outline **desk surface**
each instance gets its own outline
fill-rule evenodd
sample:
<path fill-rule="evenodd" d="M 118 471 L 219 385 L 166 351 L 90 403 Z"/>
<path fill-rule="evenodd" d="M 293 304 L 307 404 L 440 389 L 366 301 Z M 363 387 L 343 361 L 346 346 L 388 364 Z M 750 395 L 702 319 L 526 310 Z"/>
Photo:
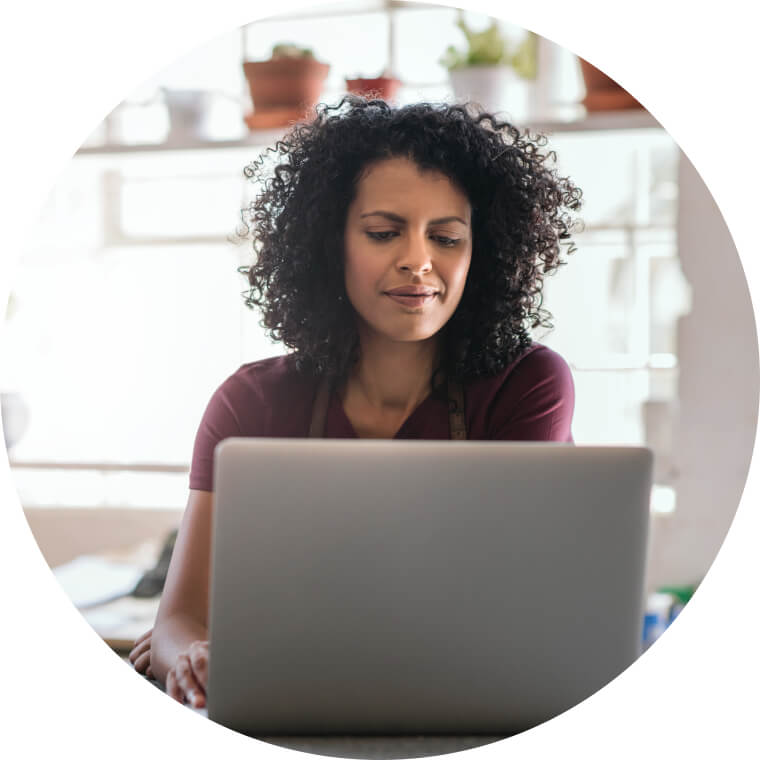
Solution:
<path fill-rule="evenodd" d="M 144 571 L 154 566 L 161 546 L 160 541 L 154 540 L 117 552 L 79 557 L 65 565 L 53 569 L 62 585 L 83 616 L 95 631 L 117 652 L 130 651 L 136 639 L 153 627 L 160 600 L 158 596 L 151 598 L 137 598 L 126 594 L 133 587 Z M 99 599 L 103 599 L 102 603 L 93 603 Z"/>
<path fill-rule="evenodd" d="M 140 599 L 128 596 L 103 604 L 80 610 L 85 619 L 113 650 L 120 652 L 127 652 L 131 650 L 137 638 L 153 627 L 160 599 L 159 597 L 148 599 Z"/>

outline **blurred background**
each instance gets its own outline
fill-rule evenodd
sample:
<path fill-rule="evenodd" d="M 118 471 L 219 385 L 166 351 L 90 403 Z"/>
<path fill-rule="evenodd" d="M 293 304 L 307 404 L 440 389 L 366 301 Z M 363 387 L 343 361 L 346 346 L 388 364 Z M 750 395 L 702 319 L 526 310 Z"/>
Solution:
<path fill-rule="evenodd" d="M 472 100 L 548 137 L 559 168 L 584 190 L 583 222 L 570 263 L 546 281 L 546 300 L 556 328 L 533 336 L 561 353 L 572 367 L 577 395 L 573 432 L 578 444 L 646 444 L 656 455 L 647 587 L 669 611 L 693 591 L 711 565 L 737 507 L 747 471 L 757 420 L 758 371 L 757 338 L 746 282 L 733 243 L 716 206 L 692 165 L 653 117 L 633 98 L 567 49 L 505 22 L 448 7 L 382 0 L 355 0 L 260 20 L 210 42 L 144 83 L 95 128 L 58 180 L 16 269 L 0 341 L 3 427 L 15 483 L 27 518 L 47 561 L 79 584 L 84 606 L 102 600 L 86 578 L 106 577 L 105 565 L 91 565 L 77 577 L 75 563 L 98 556 L 123 574 L 125 589 L 156 562 L 167 533 L 177 526 L 187 497 L 187 474 L 195 432 L 206 404 L 216 387 L 242 363 L 282 353 L 282 347 L 270 342 L 240 295 L 246 284 L 236 267 L 249 263 L 250 248 L 231 241 L 242 211 L 257 190 L 243 175 L 243 168 L 278 137 L 305 107 L 299 93 L 289 101 L 266 95 L 277 65 L 295 68 L 319 101 L 336 102 L 345 91 L 378 91 L 396 102 Z M 246 67 L 242 63 L 266 61 L 269 67 Z"/>

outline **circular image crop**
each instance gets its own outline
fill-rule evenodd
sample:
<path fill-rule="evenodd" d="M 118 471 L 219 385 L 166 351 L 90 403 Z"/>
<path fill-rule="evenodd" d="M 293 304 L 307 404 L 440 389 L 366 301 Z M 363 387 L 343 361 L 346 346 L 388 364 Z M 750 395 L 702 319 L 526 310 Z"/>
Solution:
<path fill-rule="evenodd" d="M 617 677 L 662 636 L 704 579 L 730 526 L 747 476 L 757 424 L 759 378 L 756 328 L 743 268 L 721 213 L 692 163 L 642 103 L 599 69 L 548 39 L 499 19 L 447 6 L 356 1 L 262 18 L 212 41 L 160 72 L 123 100 L 81 145 L 53 189 L 16 269 L 5 316 L 0 373 L 3 432 L 15 488 L 40 551 L 75 606 L 126 666 L 186 707 L 244 734 L 286 747 L 335 757 L 424 757 L 462 750 L 521 733 L 568 710 Z"/>

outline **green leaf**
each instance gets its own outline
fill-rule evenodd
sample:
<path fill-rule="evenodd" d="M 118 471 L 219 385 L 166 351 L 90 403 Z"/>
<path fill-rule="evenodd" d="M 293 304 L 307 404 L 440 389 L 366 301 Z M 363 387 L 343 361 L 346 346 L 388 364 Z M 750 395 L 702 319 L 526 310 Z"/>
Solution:
<path fill-rule="evenodd" d="M 516 72 L 522 77 L 528 79 L 535 79 L 537 75 L 538 43 L 538 38 L 536 34 L 532 32 L 528 32 L 526 36 L 518 47 L 511 60 L 511 63 Z"/>
<path fill-rule="evenodd" d="M 480 32 L 475 32 L 468 25 L 461 10 L 457 18 L 456 24 L 464 34 L 467 42 L 467 52 L 463 53 L 450 46 L 440 62 L 450 69 L 465 65 L 490 65 L 502 63 L 510 63 L 506 40 L 502 35 L 497 21 L 493 19 L 488 27 Z"/>

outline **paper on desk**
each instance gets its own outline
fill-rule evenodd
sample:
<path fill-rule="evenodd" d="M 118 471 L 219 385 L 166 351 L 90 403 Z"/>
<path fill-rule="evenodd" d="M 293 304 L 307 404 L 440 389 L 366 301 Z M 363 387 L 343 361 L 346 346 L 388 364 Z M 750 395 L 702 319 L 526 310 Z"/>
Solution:
<path fill-rule="evenodd" d="M 130 649 L 134 641 L 153 626 L 160 601 L 159 597 L 144 599 L 127 596 L 114 601 L 82 610 L 85 620 L 94 628 L 96 632 L 112 646 L 119 648 Z"/>
<path fill-rule="evenodd" d="M 134 565 L 114 562 L 95 556 L 82 556 L 53 569 L 54 574 L 77 608 L 83 608 L 102 603 L 130 593 L 134 588 L 144 571 Z"/>

